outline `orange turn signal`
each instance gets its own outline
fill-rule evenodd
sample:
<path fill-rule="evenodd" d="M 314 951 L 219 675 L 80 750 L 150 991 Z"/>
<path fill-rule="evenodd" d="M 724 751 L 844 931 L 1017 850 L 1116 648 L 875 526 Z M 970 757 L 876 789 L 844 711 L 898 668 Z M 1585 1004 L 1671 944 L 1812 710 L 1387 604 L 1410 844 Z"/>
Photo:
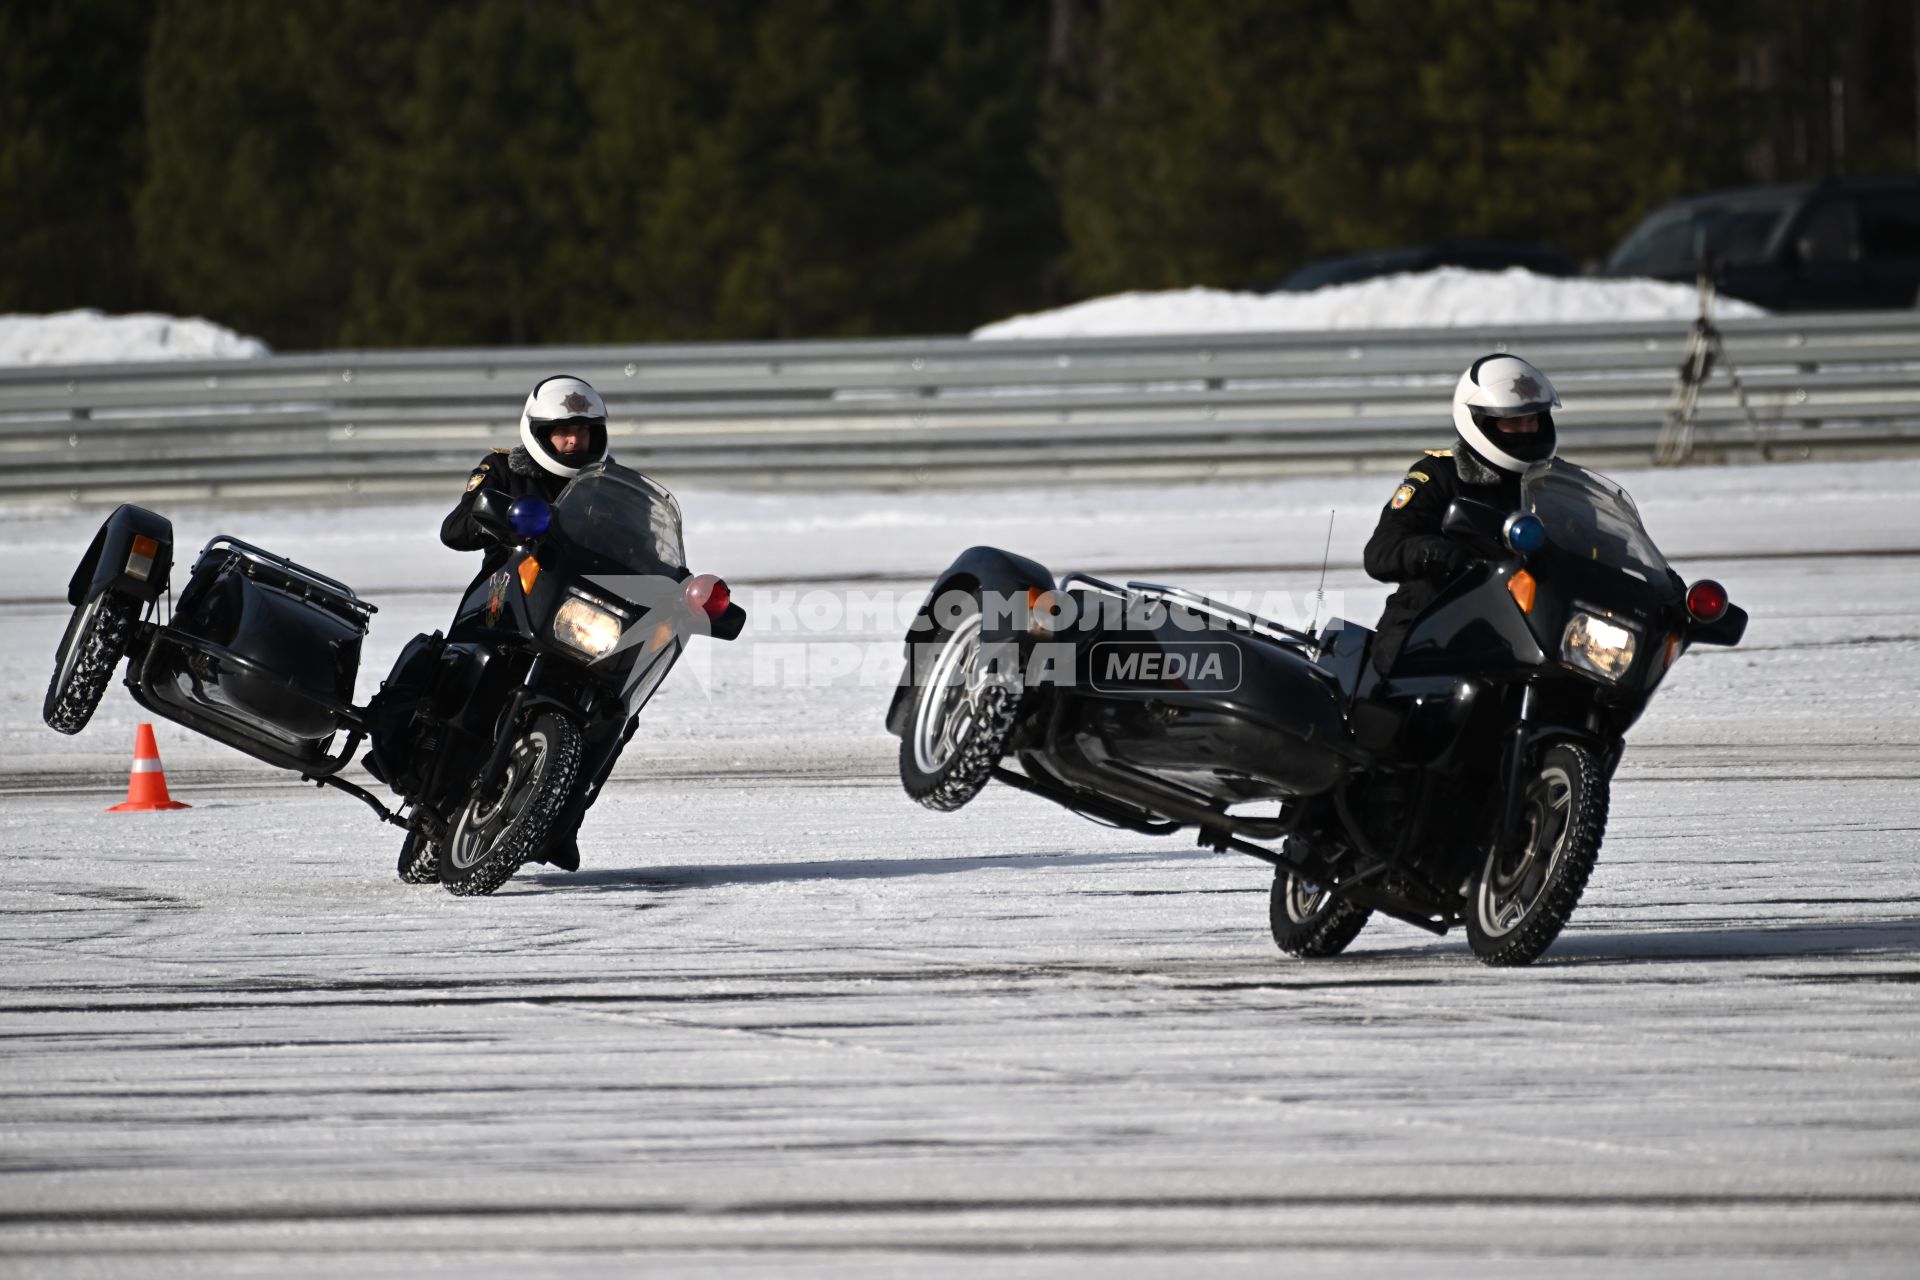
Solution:
<path fill-rule="evenodd" d="M 1534 606 L 1537 585 L 1535 580 L 1529 572 L 1523 569 L 1513 574 L 1507 583 L 1507 588 L 1523 613 L 1531 613 Z"/>
<path fill-rule="evenodd" d="M 530 593 L 541 571 L 541 566 L 535 558 L 529 556 L 518 565 L 518 576 L 524 593 Z"/>
<path fill-rule="evenodd" d="M 149 580 L 159 549 L 159 542 L 149 535 L 136 535 L 132 538 L 125 573 L 143 583 Z"/>
<path fill-rule="evenodd" d="M 1030 586 L 1027 591 L 1027 630 L 1032 636 L 1043 637 L 1052 631 L 1060 605 L 1059 599 L 1053 591 Z"/>
<path fill-rule="evenodd" d="M 1676 661 L 1682 650 L 1683 644 L 1680 632 L 1669 632 L 1666 642 L 1663 663 L 1663 669 L 1668 668 Z"/>

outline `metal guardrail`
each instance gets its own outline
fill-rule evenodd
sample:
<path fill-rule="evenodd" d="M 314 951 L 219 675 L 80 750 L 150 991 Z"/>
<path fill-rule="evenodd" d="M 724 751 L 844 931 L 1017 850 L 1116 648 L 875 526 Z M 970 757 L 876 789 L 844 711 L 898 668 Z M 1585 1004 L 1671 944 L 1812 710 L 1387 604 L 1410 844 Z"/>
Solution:
<path fill-rule="evenodd" d="M 110 501 L 178 497 L 440 493 L 491 446 L 510 444 L 523 395 L 541 375 L 564 371 L 588 378 L 608 397 L 616 455 L 666 480 L 755 485 L 901 484 L 1080 478 L 1194 477 L 1393 468 L 1447 436 L 1450 388 L 1465 364 L 1490 350 L 1516 350 L 1547 370 L 1563 395 L 1562 448 L 1577 459 L 1614 464 L 1651 460 L 1689 338 L 1684 321 L 1507 328 L 1295 332 L 1019 341 L 958 339 L 343 352 L 248 359 L 0 370 L 0 495 Z M 1694 435 L 1696 457 L 1874 457 L 1920 448 L 1920 313 L 1872 313 L 1722 321 L 1722 337 L 1760 418 L 1759 437 L 1717 375 L 1700 396 Z"/>

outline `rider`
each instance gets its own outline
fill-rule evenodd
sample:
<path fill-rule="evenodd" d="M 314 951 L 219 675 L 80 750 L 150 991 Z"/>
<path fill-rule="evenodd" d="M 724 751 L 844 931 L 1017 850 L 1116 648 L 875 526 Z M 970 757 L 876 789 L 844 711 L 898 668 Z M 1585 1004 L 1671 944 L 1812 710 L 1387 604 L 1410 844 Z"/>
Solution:
<path fill-rule="evenodd" d="M 483 492 L 505 492 L 512 500 L 535 495 L 551 503 L 572 477 L 585 467 L 608 457 L 607 407 L 599 393 L 582 378 L 558 374 L 539 381 L 527 398 L 519 423 L 520 444 L 512 449 L 495 449 L 478 463 L 468 478 L 462 498 L 441 526 L 441 542 L 455 550 L 483 550 L 485 554 L 475 587 L 500 568 L 509 556 L 510 548 L 476 522 L 472 513 L 476 496 Z M 583 791 L 557 818 L 546 848 L 536 859 L 569 871 L 578 869 L 577 829 L 584 816 Z M 624 735 L 601 765 L 593 787 L 606 776 L 626 739 Z M 630 737 L 635 723 L 630 720 L 625 733 Z"/>
<path fill-rule="evenodd" d="M 1552 410 L 1561 406 L 1550 380 L 1527 361 L 1508 354 L 1491 354 L 1477 359 L 1458 380 L 1451 407 L 1457 435 L 1454 449 L 1430 450 L 1417 459 L 1385 507 L 1364 552 L 1365 571 L 1376 580 L 1401 584 L 1388 600 L 1376 630 L 1372 653 L 1376 669 L 1384 676 L 1392 666 L 1416 617 L 1435 599 L 1444 585 L 1472 561 L 1472 553 L 1440 531 L 1449 503 L 1457 496 L 1508 510 L 1519 507 L 1520 475 L 1532 464 L 1553 456 L 1556 447 Z"/>
<path fill-rule="evenodd" d="M 602 397 L 587 381 L 568 375 L 554 375 L 540 381 L 528 396 L 519 423 L 520 444 L 510 450 L 496 448 L 476 465 L 468 478 L 463 497 L 441 526 L 441 542 L 455 550 L 483 550 L 486 554 L 481 571 L 484 578 L 506 560 L 509 550 L 474 520 L 472 510 L 477 493 L 505 492 L 512 500 L 535 494 L 551 503 L 566 483 L 584 467 L 607 457 L 607 411 Z"/>

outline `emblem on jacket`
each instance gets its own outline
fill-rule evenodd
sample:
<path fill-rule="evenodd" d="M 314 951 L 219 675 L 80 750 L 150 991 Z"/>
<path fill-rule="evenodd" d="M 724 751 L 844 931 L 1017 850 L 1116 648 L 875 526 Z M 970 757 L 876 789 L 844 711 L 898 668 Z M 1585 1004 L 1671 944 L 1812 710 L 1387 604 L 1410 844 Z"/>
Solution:
<path fill-rule="evenodd" d="M 1414 496 L 1413 486 L 1409 484 L 1402 484 L 1394 493 L 1390 504 L 1392 508 L 1397 509 L 1404 507 Z"/>
<path fill-rule="evenodd" d="M 492 575 L 489 580 L 489 594 L 485 608 L 484 619 L 486 626 L 497 626 L 503 606 L 511 576 L 508 571 L 502 570 Z"/>

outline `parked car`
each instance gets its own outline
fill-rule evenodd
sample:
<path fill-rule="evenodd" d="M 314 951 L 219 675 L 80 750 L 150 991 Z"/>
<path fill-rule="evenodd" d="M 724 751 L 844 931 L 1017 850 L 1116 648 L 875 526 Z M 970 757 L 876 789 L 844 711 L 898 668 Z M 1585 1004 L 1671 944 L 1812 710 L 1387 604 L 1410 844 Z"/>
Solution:
<path fill-rule="evenodd" d="M 1834 179 L 1818 183 L 1736 189 L 1675 201 L 1652 212 L 1619 244 L 1600 270 L 1601 275 L 1692 281 L 1704 261 L 1723 293 L 1775 311 L 1911 308 L 1920 289 L 1920 175 L 1874 179 Z"/>
<path fill-rule="evenodd" d="M 1384 249 L 1324 259 L 1302 266 L 1263 291 L 1305 292 L 1332 285 L 1353 283 L 1389 274 L 1424 271 L 1447 266 L 1496 271 L 1518 266 L 1542 275 L 1565 276 L 1577 273 L 1578 265 L 1572 255 L 1543 245 L 1516 241 L 1477 240 L 1440 242 L 1426 245 Z"/>

